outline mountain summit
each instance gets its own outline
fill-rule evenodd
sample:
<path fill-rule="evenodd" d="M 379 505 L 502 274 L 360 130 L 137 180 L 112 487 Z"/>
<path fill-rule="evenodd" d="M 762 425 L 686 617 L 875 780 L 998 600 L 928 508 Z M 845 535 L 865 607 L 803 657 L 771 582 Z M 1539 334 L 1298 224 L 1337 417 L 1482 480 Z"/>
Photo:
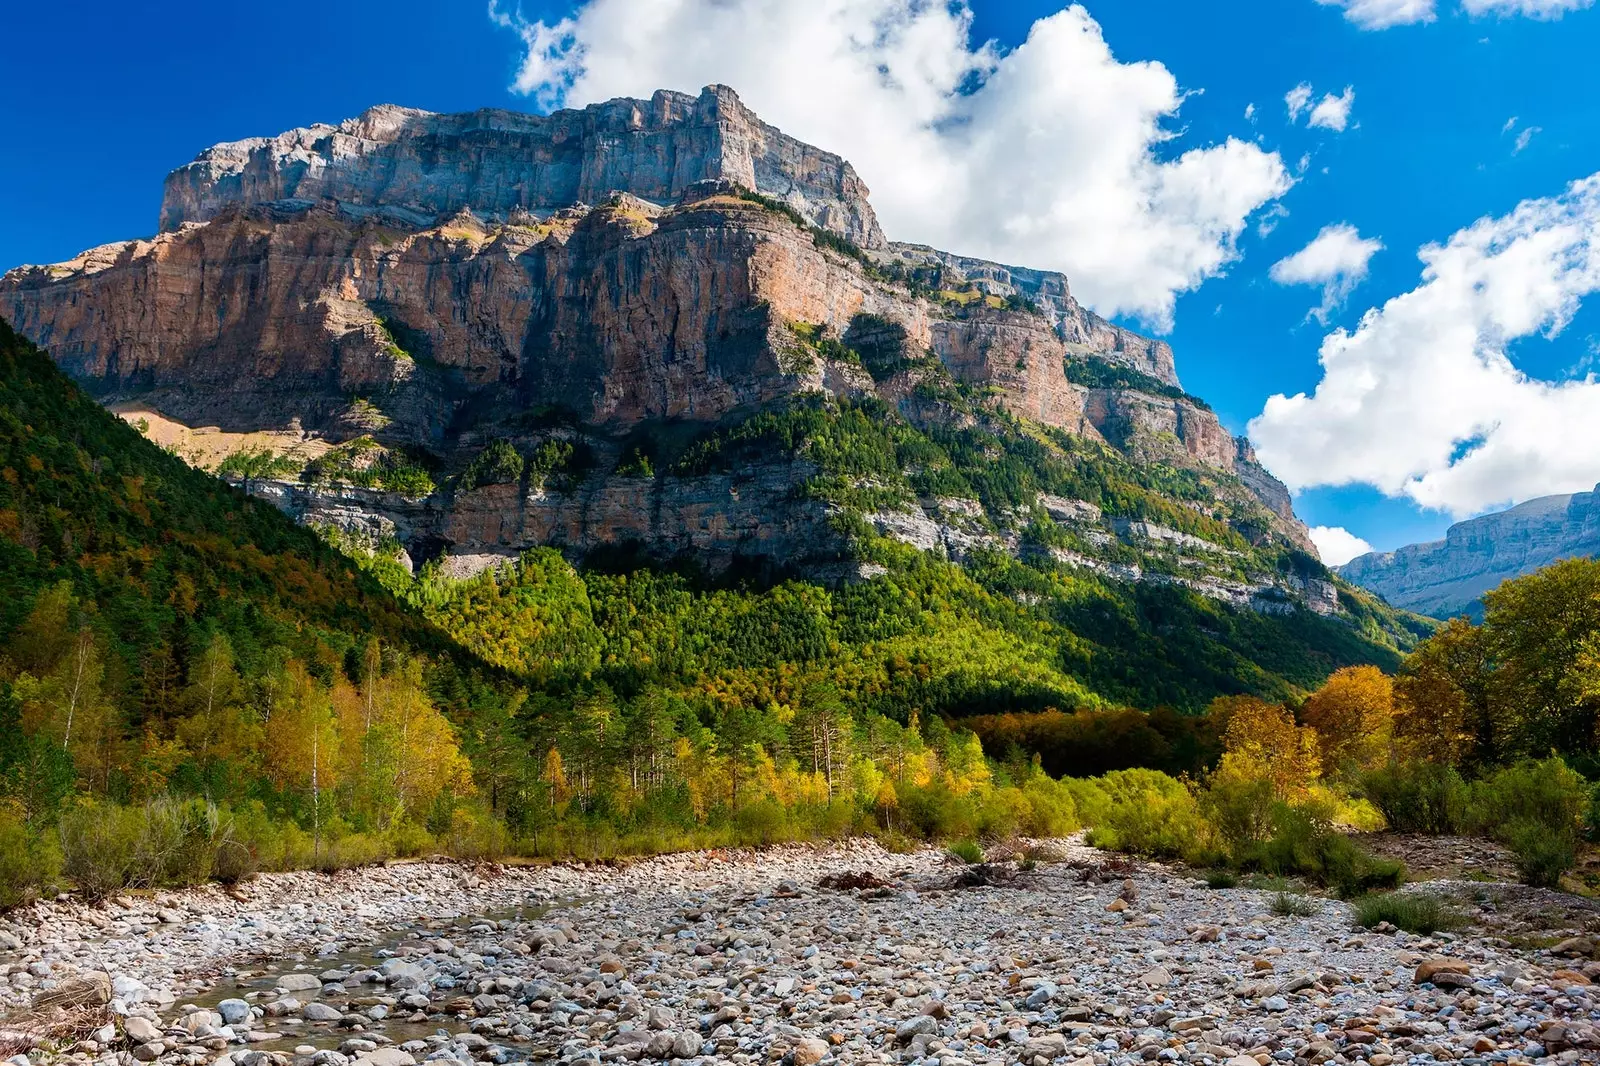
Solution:
<path fill-rule="evenodd" d="M 1066 277 L 886 240 L 854 168 L 759 121 L 729 88 L 710 86 L 697 97 L 665 91 L 537 117 L 492 109 L 451 116 L 381 105 L 348 122 L 215 146 L 168 177 L 157 237 L 97 247 L 62 265 L 13 269 L 0 282 L 0 313 L 115 409 L 301 519 L 397 546 L 401 562 L 464 575 L 546 544 L 577 558 L 617 552 L 657 560 L 687 558 L 713 574 L 738 564 L 835 583 L 869 577 L 892 564 L 896 544 L 959 561 L 995 554 L 1116 583 L 1177 588 L 1258 612 L 1346 614 L 1352 607 L 1320 564 L 1284 489 L 1201 401 L 1182 391 L 1168 344 L 1114 326 L 1076 302 Z"/>

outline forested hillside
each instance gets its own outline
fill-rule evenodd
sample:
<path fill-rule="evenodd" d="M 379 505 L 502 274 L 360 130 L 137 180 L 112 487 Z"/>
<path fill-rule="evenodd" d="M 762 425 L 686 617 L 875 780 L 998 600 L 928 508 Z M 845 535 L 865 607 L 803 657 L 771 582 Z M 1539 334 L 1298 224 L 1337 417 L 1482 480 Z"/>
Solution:
<path fill-rule="evenodd" d="M 1061 565 L 1046 554 L 976 553 L 964 566 L 868 535 L 860 538 L 880 575 L 833 588 L 797 581 L 761 585 L 637 565 L 579 569 L 548 548 L 462 582 L 402 566 L 392 546 L 331 529 L 314 532 L 165 452 L 99 407 L 26 342 L 0 326 L 0 714 L 4 714 L 5 859 L 41 884 L 62 864 L 76 883 L 136 884 L 265 866 L 335 864 L 440 847 L 466 852 L 651 849 L 692 840 L 759 839 L 870 828 L 912 833 L 991 824 L 1059 829 L 1060 796 L 1029 754 L 1045 750 L 1054 773 L 1150 765 L 1181 772 L 1203 769 L 1219 752 L 1215 730 L 1183 716 L 1230 692 L 1292 699 L 1350 663 L 1397 664 L 1392 618 L 1346 590 L 1353 623 L 1300 611 L 1278 615 L 1236 610 L 1177 586 L 1123 584 Z M 799 425 L 792 447 L 875 440 L 856 417 L 829 406 L 765 428 Z M 1000 463 L 969 471 L 978 478 L 1035 477 L 1034 466 Z M 680 462 L 726 462 L 735 445 L 718 438 Z M 1061 478 L 1106 472 L 1054 451 Z M 1059 721 L 1095 741 L 1062 745 Z M 205 861 L 182 871 L 165 865 L 199 853 Z M 992 739 L 987 758 L 967 720 Z M 736 446 L 766 446 L 749 433 Z"/>

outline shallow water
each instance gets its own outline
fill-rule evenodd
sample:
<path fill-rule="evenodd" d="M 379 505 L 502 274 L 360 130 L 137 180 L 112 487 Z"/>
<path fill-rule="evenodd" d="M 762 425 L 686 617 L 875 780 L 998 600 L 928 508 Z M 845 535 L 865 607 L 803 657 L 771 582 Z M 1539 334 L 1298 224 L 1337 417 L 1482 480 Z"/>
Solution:
<path fill-rule="evenodd" d="M 397 925 L 381 939 L 350 947 L 333 940 L 322 952 L 301 954 L 279 960 L 282 964 L 225 976 L 201 991 L 181 997 L 178 1002 L 213 1010 L 225 999 L 240 999 L 263 1006 L 279 998 L 275 990 L 280 976 L 295 973 L 319 974 L 331 970 L 345 970 L 354 975 L 377 967 L 385 960 L 439 939 L 466 940 L 473 926 L 535 920 L 555 909 L 550 906 L 522 906 L 477 914 L 436 918 Z M 422 1022 L 410 1021 L 415 1012 L 390 1004 L 390 1017 L 366 1021 L 360 1028 L 345 1028 L 338 1022 L 310 1022 L 296 1016 L 258 1018 L 251 1031 L 275 1033 L 275 1039 L 239 1045 L 239 1050 L 291 1051 L 301 1045 L 334 1050 L 351 1037 L 376 1038 L 380 1045 L 469 1032 L 470 1018 L 432 1018 Z M 390 995 L 385 985 L 348 980 L 342 986 L 324 985 L 322 989 L 287 993 L 302 1003 L 325 1002 L 347 1013 L 361 1013 L 385 999 L 397 999 L 405 993 Z M 435 988 L 433 1008 L 462 991 Z"/>

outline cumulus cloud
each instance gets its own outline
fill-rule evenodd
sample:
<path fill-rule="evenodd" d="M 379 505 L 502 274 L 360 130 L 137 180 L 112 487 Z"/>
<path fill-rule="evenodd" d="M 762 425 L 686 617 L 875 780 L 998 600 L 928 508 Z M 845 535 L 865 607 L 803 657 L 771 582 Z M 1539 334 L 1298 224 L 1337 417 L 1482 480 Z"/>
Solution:
<path fill-rule="evenodd" d="M 1537 19 L 1557 19 L 1568 12 L 1587 8 L 1593 5 L 1594 0 L 1462 0 L 1462 9 L 1472 15 L 1526 16 Z"/>
<path fill-rule="evenodd" d="M 1323 563 L 1329 566 L 1341 566 L 1355 558 L 1373 551 L 1372 545 L 1342 527 L 1319 526 L 1310 528 L 1309 534 L 1318 551 Z"/>
<path fill-rule="evenodd" d="M 1324 128 L 1338 132 L 1344 132 L 1348 126 L 1355 95 L 1353 87 L 1347 86 L 1343 93 L 1336 97 L 1329 92 L 1311 111 L 1308 121 L 1308 126 Z"/>
<path fill-rule="evenodd" d="M 1443 242 L 1421 248 L 1422 276 L 1419 286 L 1367 312 L 1354 332 L 1335 330 L 1321 346 L 1322 379 L 1312 395 L 1273 395 L 1249 428 L 1262 459 L 1293 488 L 1360 483 L 1460 517 L 1519 500 L 1592 488 L 1600 476 L 1600 383 L 1593 379 L 1550 381 L 1530 377 L 1515 366 L 1507 350 L 1518 338 L 1559 335 L 1586 297 L 1600 289 L 1600 173 L 1574 183 L 1558 196 L 1525 201 L 1504 217 L 1482 219 Z"/>
<path fill-rule="evenodd" d="M 1343 223 L 1324 227 L 1306 247 L 1274 264 L 1268 273 L 1272 280 L 1283 285 L 1315 285 L 1323 288 L 1322 303 L 1309 314 L 1325 325 L 1332 313 L 1342 307 L 1348 297 L 1367 277 L 1370 260 L 1385 247 L 1376 239 L 1362 238 L 1354 225 Z"/>
<path fill-rule="evenodd" d="M 514 86 L 546 106 L 576 105 L 668 87 L 692 92 L 711 82 L 732 85 L 755 112 L 787 132 L 850 158 L 874 192 L 874 203 L 890 236 L 1069 273 L 1076 293 L 1103 314 L 1134 314 L 1157 328 L 1169 327 L 1176 297 L 1219 273 L 1238 256 L 1236 241 L 1255 212 L 1287 191 L 1292 182 L 1279 156 L 1238 138 L 1179 152 L 1170 126 L 1187 95 L 1162 63 L 1118 61 L 1087 11 L 1077 4 L 1034 22 L 1024 43 L 1010 50 L 972 40 L 972 15 L 964 5 L 920 0 L 818 0 L 805 6 L 786 0 L 586 0 L 571 16 L 554 23 L 528 21 L 504 6 L 489 6 L 492 17 L 521 36 L 525 52 Z"/>

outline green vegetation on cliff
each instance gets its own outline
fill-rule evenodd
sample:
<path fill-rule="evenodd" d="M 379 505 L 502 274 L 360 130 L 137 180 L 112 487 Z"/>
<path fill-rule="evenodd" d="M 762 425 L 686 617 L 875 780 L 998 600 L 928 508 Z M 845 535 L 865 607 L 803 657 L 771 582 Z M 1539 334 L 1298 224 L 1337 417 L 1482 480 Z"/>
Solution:
<path fill-rule="evenodd" d="M 9 898 L 70 879 L 88 890 L 240 874 L 258 866 L 333 865 L 442 847 L 464 854 L 608 852 L 858 831 L 960 835 L 1063 831 L 1080 823 L 1072 796 L 1028 756 L 1045 752 L 1052 771 L 1148 765 L 1199 772 L 1217 755 L 1215 732 L 1170 710 L 1150 717 L 1126 707 L 1198 710 L 1221 692 L 1296 698 L 1341 665 L 1399 660 L 1381 633 L 1300 612 L 1277 617 L 1233 610 L 1173 584 L 1128 585 L 1040 557 L 979 549 L 961 566 L 863 531 L 859 544 L 884 572 L 834 589 L 796 580 L 750 586 L 658 569 L 581 570 L 549 549 L 463 582 L 407 568 L 395 544 L 300 529 L 275 510 L 166 454 L 98 406 L 31 347 L 0 325 L 0 753 L 0 866 Z M 956 487 L 998 512 L 1041 491 L 1071 493 L 1116 513 L 1154 516 L 1254 551 L 1224 513 L 1174 506 L 1169 495 L 1209 491 L 1187 471 L 1142 469 L 991 412 L 960 428 L 919 430 L 873 405 L 801 404 L 704 437 L 640 476 L 674 477 L 736 461 L 742 450 L 799 455 L 817 465 L 818 494 L 861 522 L 867 508 Z M 473 479 L 529 478 L 565 468 L 568 450 L 522 455 L 502 447 L 487 453 Z M 1133 741 L 1119 747 L 1006 725 L 1008 715 L 1067 718 L 1083 736 L 1117 730 Z M 334 461 L 358 471 L 367 448 Z"/>

